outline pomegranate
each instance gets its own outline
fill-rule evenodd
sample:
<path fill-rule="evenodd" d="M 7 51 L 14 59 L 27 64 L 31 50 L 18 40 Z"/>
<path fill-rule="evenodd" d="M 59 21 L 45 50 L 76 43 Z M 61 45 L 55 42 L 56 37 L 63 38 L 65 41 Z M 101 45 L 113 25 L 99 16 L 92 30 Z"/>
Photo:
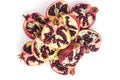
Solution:
<path fill-rule="evenodd" d="M 53 57 L 57 55 L 57 51 L 59 50 L 55 49 L 54 49 L 48 46 L 42 42 L 40 38 L 37 38 L 33 41 L 32 46 L 32 52 L 37 59 L 40 60 L 47 61 L 53 59 Z"/>
<path fill-rule="evenodd" d="M 67 26 L 63 24 L 61 16 L 60 18 L 56 17 L 53 17 L 52 20 L 49 21 L 43 28 L 41 36 L 43 42 L 49 46 L 50 47 L 58 49 L 62 49 L 67 47 L 70 43 L 71 42 L 71 38 L 69 30 Z"/>
<path fill-rule="evenodd" d="M 32 53 L 31 49 L 32 41 L 29 41 L 26 43 L 25 44 L 23 47 L 21 54 L 18 55 L 20 59 L 24 61 L 28 66 L 34 66 L 39 65 L 44 63 L 45 62 L 41 60 L 37 60 L 33 54 Z"/>
<path fill-rule="evenodd" d="M 61 63 L 66 66 L 75 66 L 83 55 L 84 53 L 83 54 L 84 49 L 83 45 L 79 44 L 81 43 L 72 42 L 67 48 L 60 50 L 58 56 L 60 63 Z"/>
<path fill-rule="evenodd" d="M 91 6 L 90 4 L 84 3 L 79 3 L 75 5 L 71 8 L 69 6 L 64 0 L 58 0 L 54 2 L 49 6 L 48 7 L 46 11 L 46 18 L 44 17 L 39 13 L 34 12 L 34 13 L 29 14 L 25 15 L 27 16 L 23 15 L 25 19 L 23 26 L 24 30 L 24 31 L 29 38 L 33 39 L 33 41 L 29 41 L 24 44 L 21 54 L 18 55 L 20 59 L 24 61 L 24 63 L 28 65 L 29 66 L 33 66 L 40 65 L 46 62 L 47 61 L 49 61 L 51 67 L 56 73 L 64 75 L 70 74 L 73 75 L 75 74 L 75 68 L 80 59 L 82 58 L 85 53 L 94 52 L 98 51 L 100 47 L 101 41 L 102 40 L 100 34 L 93 30 L 90 30 L 89 27 L 94 23 L 96 19 L 96 15 L 98 11 L 98 8 L 96 7 Z"/>
<path fill-rule="evenodd" d="M 69 74 L 74 75 L 75 71 L 75 66 L 66 66 L 60 63 L 58 57 L 57 56 L 52 60 L 50 60 L 50 65 L 53 70 L 57 73 L 62 75 L 66 75 Z"/>
<path fill-rule="evenodd" d="M 98 12 L 98 8 L 97 7 L 93 7 L 89 4 L 81 3 L 77 4 L 76 5 L 72 7 L 71 14 L 75 16 L 77 16 L 75 17 L 79 20 L 81 28 L 88 28 L 95 22 L 96 18 L 96 13 Z"/>
<path fill-rule="evenodd" d="M 29 38 L 34 39 L 36 38 L 34 37 L 38 37 L 41 36 L 41 32 L 43 27 L 43 25 L 45 25 L 48 20 L 49 19 L 45 19 L 41 14 L 37 13 L 33 13 L 31 14 L 27 14 L 26 16 L 22 15 L 24 16 L 25 20 L 23 25 L 24 31 Z"/>
<path fill-rule="evenodd" d="M 81 30 L 78 35 L 75 41 L 78 42 L 82 43 L 86 48 L 88 51 L 88 49 L 93 52 L 95 52 L 99 50 L 101 42 L 101 38 L 100 34 L 99 34 L 95 31 L 93 30 L 88 29 L 84 30 Z"/>
<path fill-rule="evenodd" d="M 69 74 L 74 75 L 75 73 L 75 67 L 78 62 L 83 55 L 84 48 L 80 43 L 72 42 L 67 48 L 63 49 L 58 52 L 58 56 L 54 58 L 54 59 L 50 61 L 51 67 L 53 70 L 59 74 L 65 75 Z"/>
<path fill-rule="evenodd" d="M 68 28 L 70 32 L 71 38 L 71 40 L 74 40 L 75 39 L 77 35 L 80 30 L 80 27 L 79 22 L 75 16 L 68 14 L 66 15 L 62 15 L 63 21 L 64 23 Z"/>
<path fill-rule="evenodd" d="M 66 2 L 62 0 L 59 0 L 54 2 L 47 8 L 46 15 L 48 17 L 55 16 L 59 16 L 65 14 L 69 14 L 70 12 L 70 8 Z"/>

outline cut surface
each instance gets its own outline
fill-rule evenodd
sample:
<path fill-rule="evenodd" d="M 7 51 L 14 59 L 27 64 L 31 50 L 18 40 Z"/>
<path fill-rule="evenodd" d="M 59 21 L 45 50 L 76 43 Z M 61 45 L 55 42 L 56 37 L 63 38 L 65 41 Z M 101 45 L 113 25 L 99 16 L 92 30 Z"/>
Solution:
<path fill-rule="evenodd" d="M 88 29 L 86 30 L 81 30 L 78 35 L 76 39 L 76 42 L 80 42 L 82 44 L 88 49 L 93 52 L 97 51 L 100 47 L 101 42 L 101 38 L 100 34 L 99 34 L 95 31 Z"/>
<path fill-rule="evenodd" d="M 64 24 L 67 26 L 70 32 L 71 38 L 71 40 L 75 39 L 80 29 L 80 26 L 78 20 L 75 18 L 76 17 L 69 14 L 65 15 L 62 16 Z"/>
<path fill-rule="evenodd" d="M 98 8 L 97 7 L 93 7 L 89 4 L 79 3 L 80 4 L 76 4 L 76 5 L 72 7 L 71 14 L 75 16 L 77 16 L 75 17 L 79 20 L 81 28 L 88 28 L 94 23 L 96 18 L 96 14 L 98 10 Z"/>
<path fill-rule="evenodd" d="M 84 53 L 83 54 L 84 49 L 83 45 L 82 45 L 78 43 L 72 42 L 68 47 L 64 49 L 59 51 L 58 57 L 60 62 L 61 63 L 66 66 L 75 66 L 83 55 Z"/>
<path fill-rule="evenodd" d="M 43 27 L 43 25 L 45 25 L 47 21 L 48 20 L 44 18 L 41 14 L 37 13 L 33 13 L 31 14 L 26 14 L 28 15 L 24 16 L 25 20 L 23 26 L 24 31 L 29 38 L 34 39 L 36 37 L 37 37 L 41 36 L 41 32 Z"/>
<path fill-rule="evenodd" d="M 67 47 L 70 43 L 71 42 L 71 38 L 70 33 L 67 27 L 63 24 L 61 24 L 57 19 L 56 21 L 52 21 L 45 25 L 43 29 L 41 37 L 42 37 L 42 41 L 50 47 L 58 49 L 62 49 Z"/>
<path fill-rule="evenodd" d="M 36 38 L 33 43 L 32 46 L 32 51 L 35 57 L 39 60 L 47 61 L 52 59 L 53 57 L 57 55 L 57 50 L 50 47 L 49 47 L 42 42 L 41 39 L 37 38 Z"/>
<path fill-rule="evenodd" d="M 65 14 L 69 14 L 70 12 L 70 8 L 66 2 L 62 0 L 57 0 L 59 1 L 54 2 L 47 8 L 46 15 L 48 17 L 55 16 L 59 16 Z"/>
<path fill-rule="evenodd" d="M 45 62 L 41 60 L 37 60 L 33 54 L 32 53 L 31 47 L 32 43 L 32 41 L 29 41 L 25 43 L 22 50 L 22 53 L 18 55 L 20 59 L 24 61 L 26 65 L 27 64 L 29 66 L 36 66 L 44 63 Z"/>
<path fill-rule="evenodd" d="M 65 66 L 59 62 L 59 60 L 57 56 L 52 60 L 50 62 L 51 67 L 56 73 L 60 74 L 65 75 L 69 74 L 74 75 L 75 70 L 75 66 Z"/>

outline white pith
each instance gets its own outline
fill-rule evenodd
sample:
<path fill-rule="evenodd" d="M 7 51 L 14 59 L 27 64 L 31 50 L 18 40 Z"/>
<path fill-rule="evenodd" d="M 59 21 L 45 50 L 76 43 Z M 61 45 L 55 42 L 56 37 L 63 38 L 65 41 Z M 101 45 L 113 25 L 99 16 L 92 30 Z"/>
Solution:
<path fill-rule="evenodd" d="M 80 8 L 81 12 L 83 15 L 84 16 L 85 16 L 89 9 L 87 7 L 86 9 Z"/>

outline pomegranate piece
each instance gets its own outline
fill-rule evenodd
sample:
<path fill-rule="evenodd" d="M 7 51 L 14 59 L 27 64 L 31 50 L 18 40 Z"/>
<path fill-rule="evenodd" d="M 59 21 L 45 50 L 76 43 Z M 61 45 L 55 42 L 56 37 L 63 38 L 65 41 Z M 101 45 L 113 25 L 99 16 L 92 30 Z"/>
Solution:
<path fill-rule="evenodd" d="M 70 12 L 70 8 L 66 2 L 62 0 L 57 0 L 59 1 L 54 2 L 47 8 L 46 15 L 48 17 L 55 16 L 59 16 L 65 14 L 69 14 Z"/>
<path fill-rule="evenodd" d="M 43 25 L 45 25 L 48 20 L 44 18 L 41 14 L 37 13 L 31 13 L 33 14 L 28 14 L 25 16 L 23 15 L 25 19 L 23 26 L 24 31 L 29 38 L 34 39 L 36 38 L 34 37 L 38 37 L 41 36 L 41 32 L 43 27 Z"/>
<path fill-rule="evenodd" d="M 100 34 L 99 34 L 95 31 L 93 30 L 87 29 L 85 30 L 81 30 L 78 35 L 75 41 L 78 42 L 79 42 L 84 45 L 84 46 L 88 51 L 88 49 L 93 52 L 94 52 L 98 51 L 100 47 L 101 41 L 102 40 Z"/>
<path fill-rule="evenodd" d="M 72 42 L 68 47 L 59 51 L 58 56 L 60 63 L 64 65 L 65 66 L 75 66 L 83 55 L 84 53 L 83 54 L 84 50 L 83 44 L 82 46 L 80 43 Z"/>
<path fill-rule="evenodd" d="M 24 61 L 28 66 L 36 66 L 44 63 L 45 62 L 41 60 L 37 60 L 33 54 L 32 53 L 31 49 L 32 41 L 29 41 L 23 46 L 22 53 L 18 55 L 20 59 Z"/>
<path fill-rule="evenodd" d="M 78 62 L 83 55 L 84 48 L 81 44 L 74 42 L 72 42 L 67 48 L 63 49 L 58 52 L 58 56 L 54 58 L 54 59 L 50 61 L 51 67 L 53 70 L 59 74 L 65 75 L 69 74 L 74 75 L 75 73 L 75 67 Z"/>
<path fill-rule="evenodd" d="M 46 61 L 50 61 L 50 65 L 51 67 L 56 73 L 64 75 L 70 74 L 73 75 L 75 74 L 75 68 L 80 59 L 82 58 L 85 53 L 94 52 L 98 51 L 100 47 L 101 41 L 102 40 L 100 34 L 99 35 L 96 31 L 88 29 L 94 23 L 96 19 L 96 15 L 98 11 L 98 9 L 97 7 L 93 7 L 89 4 L 85 3 L 79 3 L 75 5 L 71 8 L 69 6 L 64 0 L 58 0 L 54 2 L 49 6 L 48 7 L 46 11 L 46 17 L 48 18 L 43 17 L 40 13 L 34 13 L 28 14 L 25 16 L 23 15 L 25 19 L 23 26 L 24 31 L 29 38 L 33 39 L 33 41 L 28 41 L 28 42 L 24 44 L 21 54 L 18 55 L 20 59 L 24 61 L 24 63 L 28 65 L 29 66 L 33 66 L 40 65 L 46 62 Z"/>
<path fill-rule="evenodd" d="M 52 49 L 54 48 L 49 47 L 45 44 L 42 42 L 40 38 L 37 38 L 33 41 L 32 46 L 32 52 L 34 55 L 38 60 L 47 61 L 53 59 L 53 57 L 57 55 L 57 49 Z"/>
<path fill-rule="evenodd" d="M 67 47 L 70 43 L 71 42 L 71 38 L 69 30 L 67 26 L 63 24 L 61 18 L 55 17 L 50 21 L 50 22 L 46 24 L 43 28 L 41 37 L 43 42 L 50 47 L 58 49 L 62 49 Z"/>
<path fill-rule="evenodd" d="M 75 16 L 77 16 L 75 17 L 79 20 L 81 28 L 88 28 L 95 22 L 96 18 L 96 13 L 98 12 L 98 8 L 97 7 L 93 7 L 89 4 L 81 3 L 77 4 L 76 5 L 72 7 L 71 14 Z"/>
<path fill-rule="evenodd" d="M 66 75 L 69 74 L 74 75 L 75 71 L 75 66 L 65 66 L 59 62 L 59 60 L 57 56 L 52 60 L 50 60 L 50 65 L 53 70 L 57 73 L 62 75 Z"/>
<path fill-rule="evenodd" d="M 70 32 L 71 38 L 71 40 L 74 40 L 75 39 L 77 35 L 80 30 L 80 27 L 79 22 L 76 17 L 69 14 L 65 15 L 62 15 L 62 18 L 64 23 L 68 28 Z"/>

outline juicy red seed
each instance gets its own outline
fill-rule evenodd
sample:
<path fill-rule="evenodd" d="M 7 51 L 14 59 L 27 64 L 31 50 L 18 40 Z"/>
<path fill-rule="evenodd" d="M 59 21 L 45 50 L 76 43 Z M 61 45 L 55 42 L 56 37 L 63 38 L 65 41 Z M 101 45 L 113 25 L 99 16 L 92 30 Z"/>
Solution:
<path fill-rule="evenodd" d="M 87 50 L 88 48 L 88 46 L 86 42 L 84 42 L 83 45 L 84 45 L 84 49 Z"/>
<path fill-rule="evenodd" d="M 46 21 L 41 19 L 42 18 L 36 18 L 37 21 L 42 24 L 46 24 Z"/>
<path fill-rule="evenodd" d="M 62 43 L 66 43 L 67 39 L 65 34 L 61 31 L 57 30 L 59 31 L 55 32 L 63 38 Z M 61 40 L 60 39 L 60 41 L 61 41 Z"/>
<path fill-rule="evenodd" d="M 83 14 L 82 13 L 78 13 L 80 14 L 76 17 L 80 20 L 83 18 Z"/>
<path fill-rule="evenodd" d="M 63 39 L 64 43 L 67 41 L 67 40 L 66 36 L 62 30 L 68 31 L 62 26 L 61 27 L 57 29 L 56 34 L 61 35 L 59 36 L 63 37 L 64 41 Z"/>
<path fill-rule="evenodd" d="M 56 8 L 60 9 L 62 3 L 61 2 L 57 2 L 59 3 L 56 3 Z"/>
<path fill-rule="evenodd" d="M 79 35 L 78 37 L 77 35 L 76 42 L 78 42 L 82 41 L 82 39 Z"/>
<path fill-rule="evenodd" d="M 100 39 L 96 39 L 98 40 L 94 43 L 96 43 L 100 42 Z"/>
<path fill-rule="evenodd" d="M 100 48 L 96 48 L 95 45 L 91 45 L 90 44 L 89 49 L 94 52 L 98 50 Z"/>
<path fill-rule="evenodd" d="M 77 30 L 77 28 L 76 27 L 72 25 L 68 25 L 69 28 Z"/>
<path fill-rule="evenodd" d="M 45 35 L 45 39 L 43 40 L 45 43 L 49 43 L 51 41 L 55 42 L 55 35 L 53 35 L 50 33 L 45 33 L 47 34 L 43 34 Z"/>
<path fill-rule="evenodd" d="M 49 54 L 49 55 L 53 55 L 55 51 L 51 50 Z"/>
<path fill-rule="evenodd" d="M 47 58 L 48 55 L 46 53 L 42 53 L 42 56 L 44 59 Z"/>
<path fill-rule="evenodd" d="M 67 56 L 70 62 L 71 61 L 73 60 L 73 52 L 72 50 L 68 56 Z"/>
<path fill-rule="evenodd" d="M 33 61 L 32 62 L 36 61 L 36 58 L 33 56 L 29 57 L 28 57 L 26 61 L 26 62 L 29 66 L 29 61 Z"/>
<path fill-rule="evenodd" d="M 76 32 L 72 30 L 70 30 L 70 35 L 73 36 L 77 33 Z"/>
<path fill-rule="evenodd" d="M 54 31 L 52 27 L 53 26 L 48 25 L 47 27 L 49 28 L 50 32 L 50 33 L 54 33 Z"/>
<path fill-rule="evenodd" d="M 42 31 L 43 27 L 39 26 L 38 29 L 40 31 Z"/>
<path fill-rule="evenodd" d="M 38 16 L 38 14 L 34 13 L 32 15 L 33 20 L 34 18 L 35 20 Z"/>
<path fill-rule="evenodd" d="M 80 54 L 76 54 L 74 58 L 75 60 L 79 60 L 80 58 Z"/>
<path fill-rule="evenodd" d="M 56 40 L 57 42 L 58 47 L 60 47 L 60 43 L 64 43 L 63 40 L 59 39 Z"/>
<path fill-rule="evenodd" d="M 93 40 L 94 39 L 90 38 L 90 36 L 86 34 L 82 36 L 86 43 L 88 44 L 92 42 Z"/>
<path fill-rule="evenodd" d="M 33 32 L 39 29 L 39 27 L 35 24 L 33 28 L 30 30 Z"/>
<path fill-rule="evenodd" d="M 55 41 L 54 38 L 55 40 L 55 36 L 51 34 L 55 33 L 54 32 L 53 28 L 52 27 L 48 25 L 47 27 L 49 28 L 50 32 L 44 34 L 45 36 L 44 42 L 47 43 L 48 43 L 52 40 Z"/>
<path fill-rule="evenodd" d="M 75 26 L 71 25 L 69 25 L 69 17 L 68 16 L 64 17 L 66 18 L 66 25 L 70 28 L 78 30 L 77 29 Z"/>
<path fill-rule="evenodd" d="M 67 8 L 68 6 L 65 4 L 61 7 L 60 12 L 68 13 Z"/>
<path fill-rule="evenodd" d="M 41 56 L 40 55 L 36 47 L 35 47 L 37 43 L 35 41 L 33 45 L 34 47 L 34 52 L 37 57 Z"/>
<path fill-rule="evenodd" d="M 80 55 L 83 55 L 84 53 L 85 48 L 86 47 L 82 46 L 80 48 Z"/>
<path fill-rule="evenodd" d="M 29 62 L 30 61 L 35 62 L 36 60 L 39 64 L 44 62 L 40 60 L 38 60 L 33 56 L 31 56 L 27 58 L 26 62 L 29 66 L 30 65 Z"/>
<path fill-rule="evenodd" d="M 49 52 L 50 53 L 49 47 L 48 47 L 44 45 L 43 45 L 40 50 L 42 53 L 46 53 Z"/>
<path fill-rule="evenodd" d="M 54 9 L 55 9 L 55 5 L 54 5 L 50 7 L 49 12 L 48 10 L 49 15 L 55 16 Z"/>
<path fill-rule="evenodd" d="M 68 72 L 68 68 L 65 67 L 61 64 L 60 64 L 59 60 L 55 60 L 57 61 L 53 62 L 53 66 L 54 66 L 59 70 L 63 72 L 63 74 L 67 74 Z"/>
<path fill-rule="evenodd" d="M 80 4 L 80 8 L 86 9 L 88 7 L 87 4 Z"/>
<path fill-rule="evenodd" d="M 61 31 L 62 30 L 68 31 L 67 30 L 64 26 L 63 26 L 62 26 L 59 28 L 57 29 Z"/>
<path fill-rule="evenodd" d="M 32 54 L 31 50 L 31 46 L 28 46 L 27 48 L 26 44 L 23 48 L 24 51 L 30 54 Z"/>
<path fill-rule="evenodd" d="M 45 52 L 45 47 L 47 46 L 43 45 L 40 50 L 41 52 Z"/>
<path fill-rule="evenodd" d="M 88 17 L 86 16 L 84 16 L 83 19 L 83 26 L 85 26 L 86 22 L 88 26 L 89 25 L 88 21 Z"/>
<path fill-rule="evenodd" d="M 48 39 L 52 38 L 52 34 L 50 33 L 45 33 L 44 36 L 45 34 L 45 39 L 47 39 L 48 37 Z"/>
<path fill-rule="evenodd" d="M 88 33 L 87 31 L 88 35 L 91 35 L 92 33 L 88 31 Z"/>

